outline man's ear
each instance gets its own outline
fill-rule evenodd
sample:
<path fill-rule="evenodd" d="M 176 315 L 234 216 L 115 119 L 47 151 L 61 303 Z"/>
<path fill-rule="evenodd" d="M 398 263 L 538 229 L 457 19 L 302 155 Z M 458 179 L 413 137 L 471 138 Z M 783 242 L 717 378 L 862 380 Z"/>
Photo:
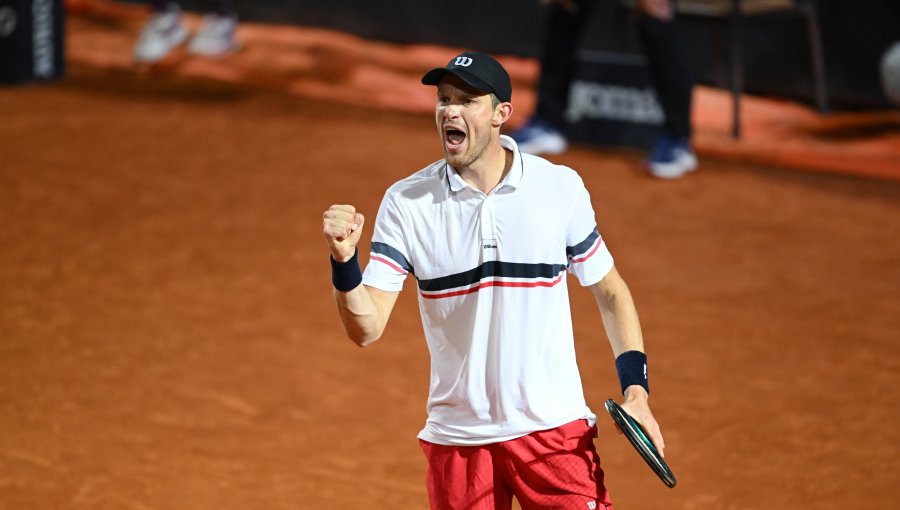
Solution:
<path fill-rule="evenodd" d="M 501 126 L 507 122 L 511 116 L 513 112 L 513 105 L 509 102 L 502 102 L 495 108 L 494 115 L 492 124 L 495 128 Z"/>

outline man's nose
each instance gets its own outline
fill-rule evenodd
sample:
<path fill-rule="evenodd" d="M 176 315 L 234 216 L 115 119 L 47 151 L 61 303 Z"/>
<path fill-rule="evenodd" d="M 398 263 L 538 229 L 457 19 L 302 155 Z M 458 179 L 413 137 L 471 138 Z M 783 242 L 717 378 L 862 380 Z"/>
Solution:
<path fill-rule="evenodd" d="M 443 113 L 444 117 L 450 119 L 458 117 L 461 107 L 461 105 L 449 104 L 444 107 Z"/>

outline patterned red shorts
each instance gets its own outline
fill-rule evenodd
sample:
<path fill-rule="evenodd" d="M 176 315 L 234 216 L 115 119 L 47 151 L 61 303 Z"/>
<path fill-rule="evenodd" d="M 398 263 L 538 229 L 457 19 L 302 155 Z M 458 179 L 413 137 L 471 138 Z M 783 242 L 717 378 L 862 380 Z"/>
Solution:
<path fill-rule="evenodd" d="M 536 432 L 513 440 L 481 446 L 445 446 L 419 440 L 428 461 L 427 486 L 431 510 L 510 510 L 514 496 L 524 510 L 572 509 L 577 510 L 613 510 L 612 504 L 604 484 L 604 476 L 593 441 L 597 434 L 596 427 L 589 427 L 586 420 L 577 420 L 554 429 Z"/>

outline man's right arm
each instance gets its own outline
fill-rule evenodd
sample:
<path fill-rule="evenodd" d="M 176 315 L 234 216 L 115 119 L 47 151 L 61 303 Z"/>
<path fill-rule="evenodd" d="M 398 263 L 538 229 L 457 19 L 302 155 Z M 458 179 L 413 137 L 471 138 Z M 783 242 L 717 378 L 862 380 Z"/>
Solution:
<path fill-rule="evenodd" d="M 359 286 L 347 292 L 342 292 L 336 289 L 333 290 L 334 295 L 343 324 L 348 337 L 361 347 L 369 345 L 380 338 L 384 330 L 398 296 L 400 292 L 389 292 L 364 285 Z"/>
<path fill-rule="evenodd" d="M 352 288 L 334 288 L 333 293 L 347 335 L 359 346 L 366 346 L 379 339 L 385 328 L 399 293 L 384 291 L 361 284 L 361 272 L 356 259 L 357 249 L 365 219 L 352 205 L 333 205 L 323 214 L 323 232 L 334 262 L 333 270 L 341 283 L 341 287 L 352 286 Z"/>

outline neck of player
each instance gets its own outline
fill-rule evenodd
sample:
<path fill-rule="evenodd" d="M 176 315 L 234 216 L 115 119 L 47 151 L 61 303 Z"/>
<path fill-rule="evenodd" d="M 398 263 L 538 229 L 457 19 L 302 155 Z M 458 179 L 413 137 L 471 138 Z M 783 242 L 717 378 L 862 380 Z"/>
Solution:
<path fill-rule="evenodd" d="M 507 175 L 513 162 L 513 152 L 503 147 L 499 143 L 495 143 L 479 159 L 463 169 L 457 169 L 461 177 L 470 185 L 486 194 L 490 193 Z"/>

